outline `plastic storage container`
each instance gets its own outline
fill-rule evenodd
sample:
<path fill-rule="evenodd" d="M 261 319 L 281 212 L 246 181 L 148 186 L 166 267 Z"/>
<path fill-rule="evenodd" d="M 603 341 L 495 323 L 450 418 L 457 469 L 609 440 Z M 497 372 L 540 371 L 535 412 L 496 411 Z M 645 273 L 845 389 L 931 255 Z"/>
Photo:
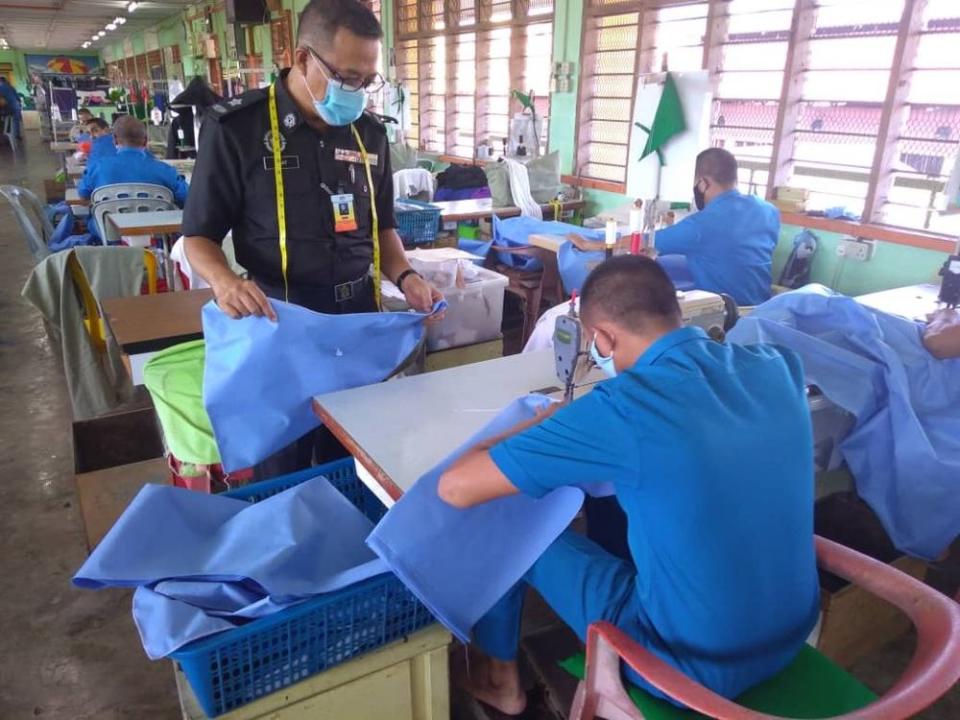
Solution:
<path fill-rule="evenodd" d="M 397 223 L 397 231 L 405 246 L 425 244 L 434 242 L 440 225 L 441 209 L 434 205 L 410 199 L 396 200 L 395 207 L 395 215 Z"/>
<path fill-rule="evenodd" d="M 427 346 L 430 351 L 443 350 L 487 341 L 500 337 L 503 313 L 504 293 L 509 280 L 505 276 L 478 266 L 475 278 L 467 281 L 465 288 L 451 288 L 443 290 L 448 306 L 443 320 L 438 324 L 429 326 L 427 332 Z"/>
<path fill-rule="evenodd" d="M 237 628 L 193 642 L 171 655 L 189 681 L 198 702 L 209 717 L 217 716 L 302 680 L 309 676 L 406 636 L 435 621 L 429 612 L 392 573 L 386 573 L 324 595 Z M 319 475 L 323 475 L 352 503 L 375 523 L 387 510 L 357 477 L 353 458 L 341 460 L 228 492 L 225 496 L 257 502 Z"/>

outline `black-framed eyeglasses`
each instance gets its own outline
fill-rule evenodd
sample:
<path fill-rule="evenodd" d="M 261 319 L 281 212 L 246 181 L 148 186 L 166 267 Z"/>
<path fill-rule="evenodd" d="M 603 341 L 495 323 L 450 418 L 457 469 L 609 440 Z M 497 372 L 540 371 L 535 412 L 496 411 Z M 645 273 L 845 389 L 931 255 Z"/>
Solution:
<path fill-rule="evenodd" d="M 304 46 L 310 53 L 321 65 L 329 75 L 327 79 L 336 83 L 344 90 L 348 92 L 353 92 L 364 91 L 368 93 L 375 93 L 382 89 L 386 81 L 379 72 L 363 80 L 345 79 L 340 72 L 326 61 L 312 48 Z"/>

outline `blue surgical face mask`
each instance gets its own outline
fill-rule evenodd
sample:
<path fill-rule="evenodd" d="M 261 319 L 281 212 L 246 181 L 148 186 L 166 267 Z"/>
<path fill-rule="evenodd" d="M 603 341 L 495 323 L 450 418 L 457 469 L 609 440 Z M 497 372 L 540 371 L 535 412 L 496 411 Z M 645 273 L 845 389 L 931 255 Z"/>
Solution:
<path fill-rule="evenodd" d="M 331 126 L 345 126 L 351 124 L 361 116 L 366 105 L 366 94 L 364 90 L 350 91 L 344 90 L 339 83 L 329 77 L 317 59 L 311 56 L 327 80 L 326 91 L 322 100 L 318 101 L 311 90 L 303 75 L 303 81 L 312 99 L 316 112 L 323 121 Z"/>
<path fill-rule="evenodd" d="M 595 334 L 590 347 L 590 355 L 595 364 L 610 378 L 616 377 L 617 371 L 614 362 L 613 353 L 607 357 L 602 356 L 599 351 L 596 344 L 596 336 Z"/>

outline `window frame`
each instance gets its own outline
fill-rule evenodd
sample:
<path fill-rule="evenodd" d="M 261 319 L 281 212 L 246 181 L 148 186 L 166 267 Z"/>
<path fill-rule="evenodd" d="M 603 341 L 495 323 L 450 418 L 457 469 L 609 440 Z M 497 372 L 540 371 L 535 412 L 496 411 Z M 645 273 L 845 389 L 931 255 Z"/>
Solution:
<path fill-rule="evenodd" d="M 395 44 L 398 55 L 405 51 L 404 44 L 415 43 L 418 59 L 417 86 L 418 106 L 411 122 L 417 126 L 417 144 L 420 151 L 456 160 L 474 160 L 474 152 L 469 156 L 455 154 L 457 131 L 451 120 L 457 115 L 457 97 L 467 97 L 451 79 L 458 63 L 457 52 L 462 37 L 475 45 L 474 55 L 477 67 L 473 95 L 473 147 L 482 139 L 491 139 L 485 124 L 487 100 L 492 94 L 488 83 L 482 82 L 484 76 L 481 67 L 487 54 L 483 50 L 491 41 L 491 35 L 498 30 L 510 28 L 509 73 L 508 90 L 523 86 L 527 39 L 527 28 L 549 23 L 552 38 L 555 31 L 555 2 L 549 13 L 529 14 L 530 0 L 509 0 L 511 15 L 510 19 L 491 21 L 490 17 L 494 7 L 504 5 L 503 0 L 474 0 L 472 22 L 461 25 L 458 20 L 459 0 L 415 0 L 417 31 L 403 31 L 401 4 L 395 4 L 394 20 Z M 429 98 L 438 94 L 429 92 L 430 79 L 424 69 L 431 43 L 444 36 L 445 91 L 442 96 L 444 100 L 444 127 L 441 135 L 442 151 L 426 147 L 423 119 L 424 113 L 429 110 Z M 442 3 L 443 28 L 424 27 L 437 15 L 432 8 Z M 547 121 L 549 116 L 550 90 L 537 98 L 547 99 L 548 112 L 541 120 Z M 508 99 L 508 115 L 512 116 L 516 107 L 514 99 Z M 545 148 L 549 142 L 548 136 L 540 139 Z M 398 56 L 397 68 L 407 64 Z"/>
<path fill-rule="evenodd" d="M 884 224 L 884 208 L 893 187 L 918 187 L 929 190 L 932 199 L 942 184 L 937 178 L 919 177 L 898 178 L 895 170 L 899 156 L 897 150 L 912 105 L 908 100 L 919 39 L 930 30 L 923 29 L 927 0 L 904 0 L 904 7 L 895 32 L 895 48 L 887 78 L 888 83 L 882 106 L 879 131 L 871 165 L 860 179 L 868 185 L 862 216 L 862 223 Z M 641 59 L 649 50 L 650 35 L 645 31 L 645 13 L 672 6 L 695 5 L 706 6 L 707 18 L 703 41 L 703 69 L 709 70 L 715 94 L 723 67 L 724 47 L 729 17 L 729 0 L 600 0 L 585 0 L 581 33 L 581 63 L 579 74 L 574 175 L 583 186 L 624 193 L 627 184 L 584 175 L 583 170 L 589 164 L 590 142 L 585 125 L 586 88 L 595 76 L 587 73 L 586 50 L 596 43 L 598 18 L 638 12 L 634 80 L 641 70 Z M 773 145 L 769 164 L 760 161 L 743 163 L 751 173 L 767 170 L 767 199 L 774 199 L 776 186 L 787 185 L 795 174 L 829 178 L 835 173 L 829 170 L 819 173 L 794 159 L 794 142 L 798 125 L 804 75 L 807 71 L 805 57 L 816 28 L 817 0 L 795 0 L 773 135 Z M 934 210 L 932 200 L 929 207 L 915 206 L 925 217 L 924 227 L 906 226 L 911 230 L 937 236 L 950 236 L 929 230 Z M 630 118 L 635 110 L 635 94 L 630 100 Z"/>

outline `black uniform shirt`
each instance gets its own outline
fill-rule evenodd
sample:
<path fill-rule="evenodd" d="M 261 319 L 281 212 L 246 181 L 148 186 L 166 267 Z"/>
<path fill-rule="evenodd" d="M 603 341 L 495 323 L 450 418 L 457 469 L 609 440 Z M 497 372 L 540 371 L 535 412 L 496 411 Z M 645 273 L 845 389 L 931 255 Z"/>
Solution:
<path fill-rule="evenodd" d="M 289 71 L 284 71 L 276 86 L 285 197 L 288 259 L 288 281 L 291 286 L 330 286 L 364 277 L 373 259 L 371 198 L 376 201 L 380 231 L 396 227 L 388 140 L 382 123 L 365 113 L 355 124 L 369 155 L 374 187 L 370 189 L 358 145 L 350 127 L 332 127 L 321 133 L 306 123 L 282 81 Z M 201 129 L 199 151 L 185 208 L 182 233 L 188 236 L 204 236 L 218 243 L 232 229 L 236 259 L 253 277 L 275 285 L 283 282 L 281 266 L 269 110 L 269 88 L 250 91 L 212 107 Z M 335 233 L 331 195 L 353 194 L 357 230 Z"/>

